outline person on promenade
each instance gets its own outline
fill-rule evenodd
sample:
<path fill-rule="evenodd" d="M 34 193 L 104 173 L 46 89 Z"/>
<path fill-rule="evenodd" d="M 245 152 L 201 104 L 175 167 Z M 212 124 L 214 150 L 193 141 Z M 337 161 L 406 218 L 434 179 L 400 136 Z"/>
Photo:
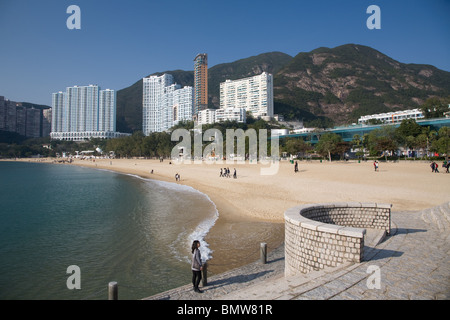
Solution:
<path fill-rule="evenodd" d="M 376 159 L 374 162 L 374 167 L 375 171 L 378 171 L 378 162 Z"/>
<path fill-rule="evenodd" d="M 193 273 L 192 279 L 193 287 L 194 291 L 199 293 L 203 293 L 202 292 L 198 287 L 200 282 L 202 278 L 201 272 L 203 268 L 202 263 L 201 256 L 199 248 L 200 247 L 200 243 L 198 240 L 194 240 L 192 244 L 192 258 L 191 269 Z"/>
<path fill-rule="evenodd" d="M 236 179 L 237 177 L 237 173 L 235 168 L 234 167 L 234 171 L 233 178 Z"/>
<path fill-rule="evenodd" d="M 298 172 L 298 163 L 299 162 L 295 161 L 294 171 L 295 173 Z"/>
<path fill-rule="evenodd" d="M 433 173 L 435 170 L 435 162 L 433 161 L 430 165 L 430 166 L 432 170 Z"/>
<path fill-rule="evenodd" d="M 221 167 L 220 172 L 220 177 L 223 177 L 223 170 Z"/>

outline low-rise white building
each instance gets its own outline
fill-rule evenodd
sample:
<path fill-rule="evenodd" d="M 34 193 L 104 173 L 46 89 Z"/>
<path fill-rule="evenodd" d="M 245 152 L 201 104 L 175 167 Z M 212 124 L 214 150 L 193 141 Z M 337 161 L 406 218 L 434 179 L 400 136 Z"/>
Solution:
<path fill-rule="evenodd" d="M 289 129 L 271 129 L 271 136 L 279 136 L 288 135 L 289 133 Z"/>
<path fill-rule="evenodd" d="M 230 107 L 232 108 L 217 109 L 215 112 L 215 122 L 234 121 L 238 122 L 239 123 L 245 123 L 246 121 L 246 109 L 244 108 L 234 108 Z"/>
<path fill-rule="evenodd" d="M 216 116 L 215 118 L 216 113 L 216 109 L 205 109 L 198 112 L 197 124 L 200 125 L 212 124 L 216 122 Z"/>
<path fill-rule="evenodd" d="M 312 132 L 316 130 L 321 131 L 320 129 L 314 128 L 300 128 L 292 130 L 292 133 L 297 134 L 307 133 Z"/>
<path fill-rule="evenodd" d="M 404 120 L 408 119 L 412 119 L 416 120 L 424 118 L 423 112 L 419 109 L 414 109 L 410 110 L 406 110 L 386 113 L 376 114 L 363 116 L 358 119 L 358 124 L 369 124 L 369 120 L 376 120 L 380 121 L 384 123 L 398 123 Z"/>
<path fill-rule="evenodd" d="M 81 132 L 52 132 L 50 135 L 53 140 L 77 141 L 83 141 L 88 140 L 92 138 L 109 139 L 117 138 L 126 136 L 130 136 L 132 134 L 110 131 L 85 131 Z"/>

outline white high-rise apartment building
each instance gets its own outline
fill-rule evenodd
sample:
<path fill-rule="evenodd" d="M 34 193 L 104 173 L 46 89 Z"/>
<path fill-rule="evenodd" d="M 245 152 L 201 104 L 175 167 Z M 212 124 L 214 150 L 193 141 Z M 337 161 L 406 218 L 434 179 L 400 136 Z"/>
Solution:
<path fill-rule="evenodd" d="M 99 87 L 96 85 L 90 85 L 88 86 L 75 86 L 66 88 L 66 106 L 65 121 L 63 121 L 63 131 L 70 132 L 75 132 L 98 131 L 99 101 Z"/>
<path fill-rule="evenodd" d="M 99 101 L 99 116 L 98 127 L 99 131 L 111 131 L 116 132 L 116 91 L 110 89 L 100 90 Z"/>
<path fill-rule="evenodd" d="M 65 103 L 65 93 L 64 93 L 60 91 L 60 92 L 52 94 L 52 115 L 51 128 L 51 132 L 62 132 L 63 118 Z"/>
<path fill-rule="evenodd" d="M 260 75 L 237 80 L 227 80 L 220 84 L 220 109 L 231 108 L 244 108 L 252 114 L 255 118 L 266 117 L 272 118 L 274 116 L 273 95 L 273 76 L 268 73 L 264 72 Z"/>
<path fill-rule="evenodd" d="M 188 86 L 174 91 L 173 96 L 173 125 L 177 124 L 181 121 L 188 120 L 192 120 L 193 111 L 194 91 L 192 87 Z"/>
<path fill-rule="evenodd" d="M 158 132 L 162 131 L 161 126 L 162 120 L 161 111 L 163 103 L 164 92 L 164 88 L 168 86 L 173 83 L 173 79 L 172 75 L 166 74 L 160 76 L 151 76 L 147 78 L 143 78 L 143 134 L 148 135 L 152 132 Z"/>
<path fill-rule="evenodd" d="M 96 85 L 91 85 L 87 86 L 79 86 L 67 87 L 65 92 L 52 93 L 52 131 L 51 136 L 53 139 L 76 140 L 82 140 L 90 138 L 92 136 L 103 138 L 112 137 L 112 135 L 107 133 L 115 132 L 116 128 L 116 92 L 110 89 L 102 90 Z M 106 134 L 97 134 L 101 132 Z"/>
<path fill-rule="evenodd" d="M 175 84 L 172 74 L 165 74 L 161 76 L 151 76 L 143 79 L 143 132 L 146 136 L 153 132 L 159 132 L 166 131 L 179 122 L 185 120 L 191 120 L 193 113 L 193 88 L 189 86 L 181 88 L 180 84 Z"/>

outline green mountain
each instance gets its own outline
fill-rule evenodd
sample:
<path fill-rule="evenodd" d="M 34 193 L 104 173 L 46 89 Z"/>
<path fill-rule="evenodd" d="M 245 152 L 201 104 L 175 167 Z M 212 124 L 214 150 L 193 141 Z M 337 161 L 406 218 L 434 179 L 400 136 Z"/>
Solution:
<path fill-rule="evenodd" d="M 450 95 L 450 72 L 443 71 L 429 65 L 403 64 L 367 46 L 348 44 L 333 48 L 319 48 L 309 52 L 303 52 L 293 57 L 280 52 L 266 53 L 229 63 L 219 64 L 208 69 L 210 107 L 218 108 L 220 83 L 228 79 L 234 80 L 259 74 L 265 71 L 274 74 L 274 113 L 283 114 L 286 120 L 296 119 L 328 125 L 355 122 L 360 115 L 416 108 L 428 98 L 434 96 L 442 97 Z M 142 79 L 129 87 L 118 91 L 117 96 L 117 130 L 123 132 L 130 132 L 142 129 Z M 169 73 L 173 75 L 176 82 L 183 86 L 188 85 L 193 86 L 194 80 L 193 71 L 176 70 L 156 73 L 152 75 Z"/>
<path fill-rule="evenodd" d="M 340 124 L 354 122 L 362 115 L 417 108 L 428 98 L 434 96 L 442 97 L 450 95 L 450 72 L 440 70 L 430 65 L 408 64 L 401 63 L 369 47 L 355 44 L 348 44 L 334 48 L 319 48 L 307 53 L 300 53 L 296 56 L 281 70 L 275 75 L 274 84 L 275 113 L 282 113 L 287 119 L 298 118 L 312 120 L 316 117 L 323 117 L 327 119 L 333 119 L 333 124 Z"/>

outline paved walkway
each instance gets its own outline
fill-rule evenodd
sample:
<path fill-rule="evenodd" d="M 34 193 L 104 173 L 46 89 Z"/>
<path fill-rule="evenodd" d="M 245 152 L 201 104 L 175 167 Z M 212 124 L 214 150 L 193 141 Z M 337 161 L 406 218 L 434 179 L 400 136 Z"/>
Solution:
<path fill-rule="evenodd" d="M 330 268 L 290 277 L 284 277 L 284 247 L 279 248 L 269 253 L 267 265 L 257 262 L 210 278 L 206 287 L 201 288 L 204 292 L 200 294 L 193 292 L 191 284 L 153 296 L 145 299 L 204 300 L 255 300 L 342 299 L 351 300 L 374 299 L 390 300 L 401 299 L 431 299 L 450 300 L 450 201 L 434 208 L 416 212 L 392 212 L 391 234 L 378 244 L 381 235 L 373 230 L 368 231 L 363 263 L 348 263 L 335 268 Z M 375 278 L 379 274 L 379 289 Z"/>

